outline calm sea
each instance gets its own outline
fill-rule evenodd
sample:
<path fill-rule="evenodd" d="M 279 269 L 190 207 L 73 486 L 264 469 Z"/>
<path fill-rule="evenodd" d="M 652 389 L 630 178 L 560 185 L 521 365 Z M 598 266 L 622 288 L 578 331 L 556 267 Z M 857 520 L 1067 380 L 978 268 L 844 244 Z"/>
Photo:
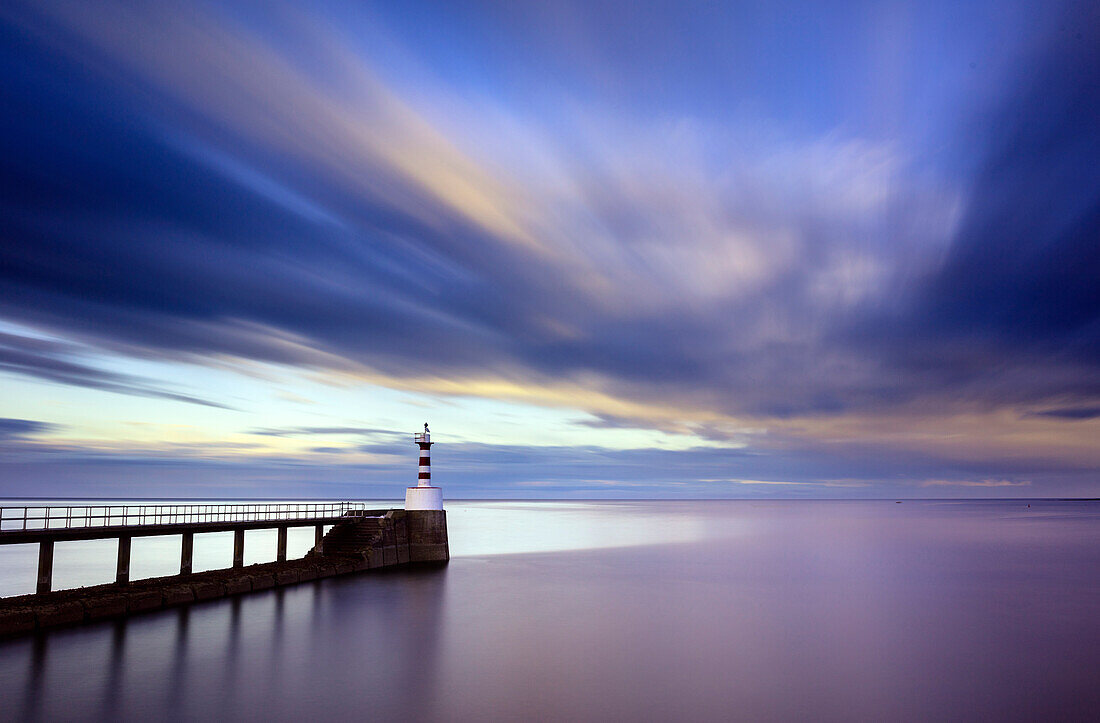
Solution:
<path fill-rule="evenodd" d="M 416 721 L 971 720 L 1100 720 L 1100 503 L 1043 501 L 943 502 L 724 501 L 720 502 L 456 502 L 447 504 L 453 560 L 445 569 L 383 572 L 333 579 L 0 643 L 0 720 L 318 720 L 371 719 Z M 114 543 L 58 543 L 56 581 L 59 587 L 108 581 L 113 570 Z M 171 573 L 178 562 L 178 537 L 134 542 L 134 576 Z M 30 591 L 35 568 L 34 549 L 0 548 L 0 595 Z M 213 535 L 195 546 L 205 566 L 229 565 L 229 537 Z M 245 542 L 251 561 L 274 558 L 274 537 L 255 533 Z M 312 541 L 306 529 L 293 543 L 301 555 Z"/>

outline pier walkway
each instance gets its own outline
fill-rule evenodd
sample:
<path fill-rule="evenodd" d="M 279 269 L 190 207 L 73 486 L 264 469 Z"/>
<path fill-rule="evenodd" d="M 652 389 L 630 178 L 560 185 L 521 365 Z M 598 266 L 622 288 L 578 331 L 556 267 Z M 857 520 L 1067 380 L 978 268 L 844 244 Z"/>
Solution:
<path fill-rule="evenodd" d="M 287 530 L 292 527 L 315 526 L 315 550 L 321 547 L 326 525 L 385 515 L 386 510 L 367 510 L 362 502 L 310 502 L 312 503 L 83 505 L 0 507 L 0 545 L 39 543 L 37 594 L 51 592 L 54 543 L 60 541 L 103 539 L 118 539 L 116 584 L 124 585 L 129 582 L 131 541 L 133 537 L 181 534 L 180 575 L 186 575 L 192 572 L 193 538 L 196 533 L 233 531 L 234 535 L 233 568 L 242 567 L 244 558 L 244 531 L 254 529 L 277 529 L 277 562 L 286 562 Z"/>

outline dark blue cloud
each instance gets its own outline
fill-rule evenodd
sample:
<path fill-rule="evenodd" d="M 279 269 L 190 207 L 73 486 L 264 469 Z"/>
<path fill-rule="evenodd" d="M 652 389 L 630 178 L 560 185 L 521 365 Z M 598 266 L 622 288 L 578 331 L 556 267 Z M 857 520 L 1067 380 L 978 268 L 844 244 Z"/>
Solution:
<path fill-rule="evenodd" d="M 919 308 L 920 319 L 938 333 L 982 343 L 994 341 L 1019 354 L 1033 353 L 1077 360 L 1094 367 L 1100 364 L 1100 242 L 1100 8 L 1090 4 L 1068 18 L 1048 42 L 1044 52 L 992 116 L 987 118 L 972 140 L 986 150 L 972 184 L 960 230 L 942 269 L 924 291 Z"/>
<path fill-rule="evenodd" d="M 375 158 L 346 170 L 339 149 L 289 144 L 317 109 L 296 93 L 288 72 L 327 64 L 324 48 L 301 50 L 278 31 L 224 22 L 227 39 L 277 57 L 285 88 L 262 76 L 245 89 L 211 76 L 198 94 L 186 94 L 188 61 L 166 60 L 175 82 L 144 74 L 126 48 L 102 47 L 33 5 L 13 5 L 0 22 L 0 100 L 7 110 L 0 119 L 0 315 L 127 354 L 198 361 L 220 354 L 311 367 L 366 365 L 396 376 L 498 376 L 535 383 L 587 380 L 614 396 L 771 417 L 823 416 L 923 402 L 931 407 L 971 396 L 984 405 L 1021 402 L 1089 405 L 1100 393 L 1100 250 L 1100 210 L 1097 23 L 1093 9 L 1069 21 L 1005 87 L 998 105 L 974 111 L 982 120 L 930 145 L 957 145 L 960 136 L 980 150 L 973 174 L 944 184 L 960 188 L 964 214 L 943 262 L 922 276 L 904 273 L 915 255 L 925 265 L 937 251 L 912 252 L 929 202 L 906 183 L 890 185 L 887 201 L 859 205 L 884 190 L 888 160 L 858 144 L 824 143 L 831 151 L 787 166 L 764 152 L 770 186 L 737 167 L 743 158 L 701 132 L 703 182 L 683 195 L 717 186 L 715 203 L 694 207 L 652 178 L 614 154 L 659 155 L 661 144 L 611 149 L 599 145 L 644 125 L 642 97 L 659 96 L 679 114 L 689 99 L 720 91 L 746 51 L 723 33 L 742 26 L 761 65 L 696 114 L 716 126 L 743 98 L 764 99 L 792 118 L 802 102 L 807 124 L 820 132 L 852 118 L 827 96 L 867 82 L 854 47 L 880 29 L 869 7 L 792 19 L 752 11 L 743 26 L 724 9 L 653 8 L 601 33 L 620 5 L 529 11 L 517 6 L 468 25 L 501 24 L 514 32 L 510 53 L 521 56 L 522 81 L 539 87 L 555 62 L 536 31 L 543 25 L 560 48 L 570 26 L 595 35 L 579 44 L 610 60 L 591 66 L 626 84 L 621 115 L 606 121 L 617 133 L 589 137 L 554 121 L 539 129 L 559 154 L 561 180 L 580 200 L 547 202 L 548 244 L 566 259 L 518 245 L 503 231 L 479 224 Z M 4 347 L 6 369 L 64 383 L 204 402 L 94 369 L 59 354 Z M 924 99 L 942 78 L 916 61 L 948 71 L 923 10 L 913 20 L 923 46 L 902 61 Z M 461 54 L 453 73 L 479 64 L 465 38 L 445 29 L 461 24 L 427 24 L 442 42 L 421 49 L 434 68 Z M 859 271 L 841 263 L 850 256 L 894 269 L 855 306 L 827 301 L 859 285 Z M 696 294 L 711 266 L 743 261 L 753 253 L 768 273 L 736 275 L 708 295 Z M 248 92 L 263 123 L 234 125 L 211 109 L 228 92 Z M 763 238 L 747 248 L 704 244 L 707 235 Z M 675 124 L 659 140 L 672 146 L 664 171 L 678 166 Z M 962 57 L 958 29 L 948 31 L 953 61 Z M 672 252 L 699 246 L 695 266 Z M 319 88 L 340 83 L 326 72 L 311 76 Z M 911 97 L 886 115 L 911 116 Z M 396 28 L 417 17 L 391 17 Z M 831 264 L 843 272 L 820 280 Z"/>
<path fill-rule="evenodd" d="M 1002 90 L 1000 101 L 980 111 L 951 144 L 957 157 L 970 159 L 974 170 L 968 179 L 957 231 L 942 263 L 914 284 L 893 289 L 896 296 L 847 327 L 842 341 L 868 350 L 885 363 L 883 370 L 894 379 L 886 399 L 970 399 L 985 405 L 1076 401 L 1088 405 L 1100 396 L 1100 253 L 1100 10 L 1088 4 L 1067 14 L 1058 27 L 1016 71 L 1016 84 Z M 1051 418 L 1075 418 L 1071 415 L 1040 413 Z"/>
<path fill-rule="evenodd" d="M 0 99 L 9 110 L 0 122 L 0 183 L 3 189 L 0 233 L 6 238 L 0 261 L 1 311 L 10 318 L 82 334 L 139 354 L 219 353 L 292 364 L 314 361 L 275 339 L 234 326 L 233 320 L 289 332 L 351 356 L 366 352 L 382 366 L 414 359 L 419 344 L 407 331 L 420 328 L 450 360 L 471 362 L 466 335 L 431 310 L 440 293 L 418 297 L 428 284 L 463 292 L 436 249 L 446 240 L 420 220 L 368 198 L 349 199 L 346 192 L 309 177 L 310 168 L 284 165 L 280 158 L 250 158 L 247 144 L 174 116 L 185 109 L 168 107 L 155 89 L 89 69 L 86 57 L 76 62 L 32 41 L 15 25 L 1 27 L 0 61 L 12 83 L 5 83 Z M 323 194 L 326 206 L 344 211 L 348 228 L 309 216 L 211 159 L 225 157 L 275 178 L 290 176 L 300 192 Z M 456 233 L 471 233 L 454 220 Z M 424 248 L 409 249 L 409 238 Z"/>
<path fill-rule="evenodd" d="M 30 420 L 7 418 L 0 418 L 0 441 L 18 439 L 33 436 L 55 429 L 56 425 L 44 422 Z"/>
<path fill-rule="evenodd" d="M 1046 417 L 1068 420 L 1087 420 L 1100 418 L 1100 407 L 1066 407 L 1062 408 L 1049 409 L 1031 413 L 1029 416 Z"/>
<path fill-rule="evenodd" d="M 224 409 L 233 409 L 228 405 L 165 388 L 154 381 L 131 375 L 108 371 L 79 362 L 79 349 L 71 344 L 0 332 L 0 371 L 23 375 L 45 381 L 123 394 L 176 401 Z"/>

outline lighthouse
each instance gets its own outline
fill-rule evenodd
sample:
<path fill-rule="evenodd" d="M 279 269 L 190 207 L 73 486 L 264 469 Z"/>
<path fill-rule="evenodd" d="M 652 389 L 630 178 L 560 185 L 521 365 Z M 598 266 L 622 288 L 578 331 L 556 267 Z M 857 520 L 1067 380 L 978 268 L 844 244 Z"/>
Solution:
<path fill-rule="evenodd" d="M 406 491 L 405 510 L 442 510 L 442 492 L 440 488 L 432 486 L 430 468 L 430 450 L 431 444 L 429 428 L 425 422 L 423 433 L 414 434 L 414 441 L 419 447 L 419 460 L 418 483 L 416 487 L 408 487 Z"/>

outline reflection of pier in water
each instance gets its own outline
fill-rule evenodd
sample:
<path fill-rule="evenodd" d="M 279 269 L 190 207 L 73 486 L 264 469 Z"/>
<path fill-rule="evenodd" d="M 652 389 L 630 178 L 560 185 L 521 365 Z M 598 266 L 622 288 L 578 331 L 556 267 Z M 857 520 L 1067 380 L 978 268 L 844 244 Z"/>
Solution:
<path fill-rule="evenodd" d="M 24 694 L 13 699 L 10 714 L 20 720 L 48 720 L 61 718 L 136 719 L 170 711 L 174 719 L 248 718 L 269 710 L 271 700 L 280 700 L 279 718 L 305 718 L 318 698 L 334 696 L 375 715 L 400 714 L 415 720 L 433 717 L 446 578 L 445 568 L 396 568 L 374 578 L 341 577 L 130 618 L 94 626 L 46 631 L 34 637 L 0 641 L 0 657 L 27 662 Z M 135 709 L 136 691 L 156 692 Z M 318 676 L 302 676 L 302 665 L 325 672 Z M 404 691 L 403 696 L 381 695 L 394 689 Z M 327 644 L 340 638 L 341 646 Z"/>

